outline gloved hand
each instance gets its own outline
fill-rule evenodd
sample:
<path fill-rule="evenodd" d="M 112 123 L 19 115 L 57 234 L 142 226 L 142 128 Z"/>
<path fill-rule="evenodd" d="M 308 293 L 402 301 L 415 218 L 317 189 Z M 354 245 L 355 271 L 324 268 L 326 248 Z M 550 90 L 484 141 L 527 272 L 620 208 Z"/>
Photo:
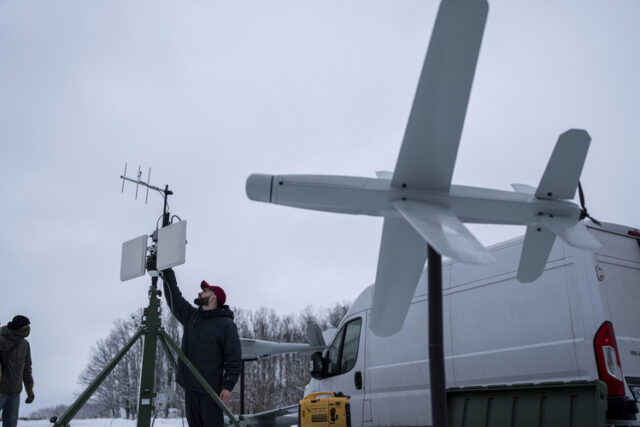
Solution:
<path fill-rule="evenodd" d="M 27 397 L 25 401 L 26 404 L 29 404 L 33 402 L 35 397 L 33 391 L 33 384 L 29 385 L 25 385 L 26 393 L 27 393 Z"/>

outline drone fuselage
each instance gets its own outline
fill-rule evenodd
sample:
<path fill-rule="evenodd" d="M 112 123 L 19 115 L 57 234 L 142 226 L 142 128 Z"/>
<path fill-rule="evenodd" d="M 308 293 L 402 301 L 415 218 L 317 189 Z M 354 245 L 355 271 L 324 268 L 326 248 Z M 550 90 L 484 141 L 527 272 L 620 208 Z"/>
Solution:
<path fill-rule="evenodd" d="M 393 187 L 390 179 L 323 175 L 274 175 L 252 174 L 247 181 L 247 195 L 253 200 L 306 209 L 330 212 L 388 217 L 401 216 L 391 203 L 400 200 L 423 202 L 448 208 L 464 223 L 504 224 L 511 225 L 528 225 L 536 222 L 536 217 L 542 215 L 578 219 L 582 210 L 574 203 L 563 200 L 547 200 L 538 198 L 531 194 L 466 186 L 451 185 L 449 192 Z"/>

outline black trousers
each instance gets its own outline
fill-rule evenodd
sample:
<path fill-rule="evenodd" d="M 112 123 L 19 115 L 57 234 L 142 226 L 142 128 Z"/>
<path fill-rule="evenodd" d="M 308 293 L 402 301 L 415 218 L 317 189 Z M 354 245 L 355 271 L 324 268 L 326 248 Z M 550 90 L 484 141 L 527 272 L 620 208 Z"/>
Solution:
<path fill-rule="evenodd" d="M 222 409 L 216 404 L 212 397 L 207 394 L 197 392 L 189 390 L 185 390 L 185 410 L 188 423 L 190 427 L 224 427 L 224 418 Z"/>

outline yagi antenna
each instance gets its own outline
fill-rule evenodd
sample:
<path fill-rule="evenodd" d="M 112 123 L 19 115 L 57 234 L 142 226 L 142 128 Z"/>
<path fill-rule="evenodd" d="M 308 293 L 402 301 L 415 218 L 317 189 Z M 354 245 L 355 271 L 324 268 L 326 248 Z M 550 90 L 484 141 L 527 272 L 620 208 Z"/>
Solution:
<path fill-rule="evenodd" d="M 142 178 L 142 171 L 139 165 L 136 179 L 131 178 L 126 176 L 127 170 L 127 163 L 125 163 L 124 172 L 120 177 L 123 180 L 121 192 L 124 192 L 125 182 L 128 181 L 132 182 L 136 184 L 136 189 L 135 198 L 137 201 L 139 186 L 141 185 L 146 187 L 145 205 L 148 201 L 149 189 L 155 190 L 161 193 L 165 199 L 167 195 L 174 194 L 168 190 L 168 186 L 164 189 L 151 185 L 150 182 L 151 169 L 149 166 L 148 173 L 148 177 L 146 183 Z"/>
<path fill-rule="evenodd" d="M 145 203 L 146 205 L 148 201 L 149 187 L 147 186 L 146 194 L 145 199 Z M 148 178 L 147 183 L 150 183 L 150 179 L 151 169 L 149 166 L 148 174 Z"/>

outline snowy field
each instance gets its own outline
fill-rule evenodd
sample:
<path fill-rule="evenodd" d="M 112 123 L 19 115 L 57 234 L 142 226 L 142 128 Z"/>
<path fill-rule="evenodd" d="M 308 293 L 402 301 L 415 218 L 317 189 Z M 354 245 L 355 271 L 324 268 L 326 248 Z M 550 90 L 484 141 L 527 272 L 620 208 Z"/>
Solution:
<path fill-rule="evenodd" d="M 136 420 L 116 419 L 79 419 L 77 420 L 72 420 L 70 424 L 73 427 L 136 427 Z M 170 419 L 156 419 L 153 425 L 155 427 L 184 427 L 182 426 L 189 427 L 185 419 L 183 424 L 182 418 L 172 418 Z M 20 427 L 50 427 L 53 425 L 47 420 L 37 420 L 29 421 L 19 420 L 17 425 Z"/>
<path fill-rule="evenodd" d="M 136 420 L 116 419 L 110 419 L 104 418 L 102 419 L 85 419 L 71 420 L 70 427 L 136 427 Z M 170 418 L 168 419 L 156 419 L 152 427 L 188 427 L 186 419 L 178 418 Z M 297 415 L 286 415 L 288 416 L 278 417 L 276 423 L 272 418 L 267 425 L 279 427 L 297 427 Z M 30 421 L 18 420 L 18 427 L 50 427 L 53 425 L 47 420 L 38 420 Z M 251 424 L 256 426 L 255 419 Z M 249 422 L 245 418 L 245 422 Z"/>

